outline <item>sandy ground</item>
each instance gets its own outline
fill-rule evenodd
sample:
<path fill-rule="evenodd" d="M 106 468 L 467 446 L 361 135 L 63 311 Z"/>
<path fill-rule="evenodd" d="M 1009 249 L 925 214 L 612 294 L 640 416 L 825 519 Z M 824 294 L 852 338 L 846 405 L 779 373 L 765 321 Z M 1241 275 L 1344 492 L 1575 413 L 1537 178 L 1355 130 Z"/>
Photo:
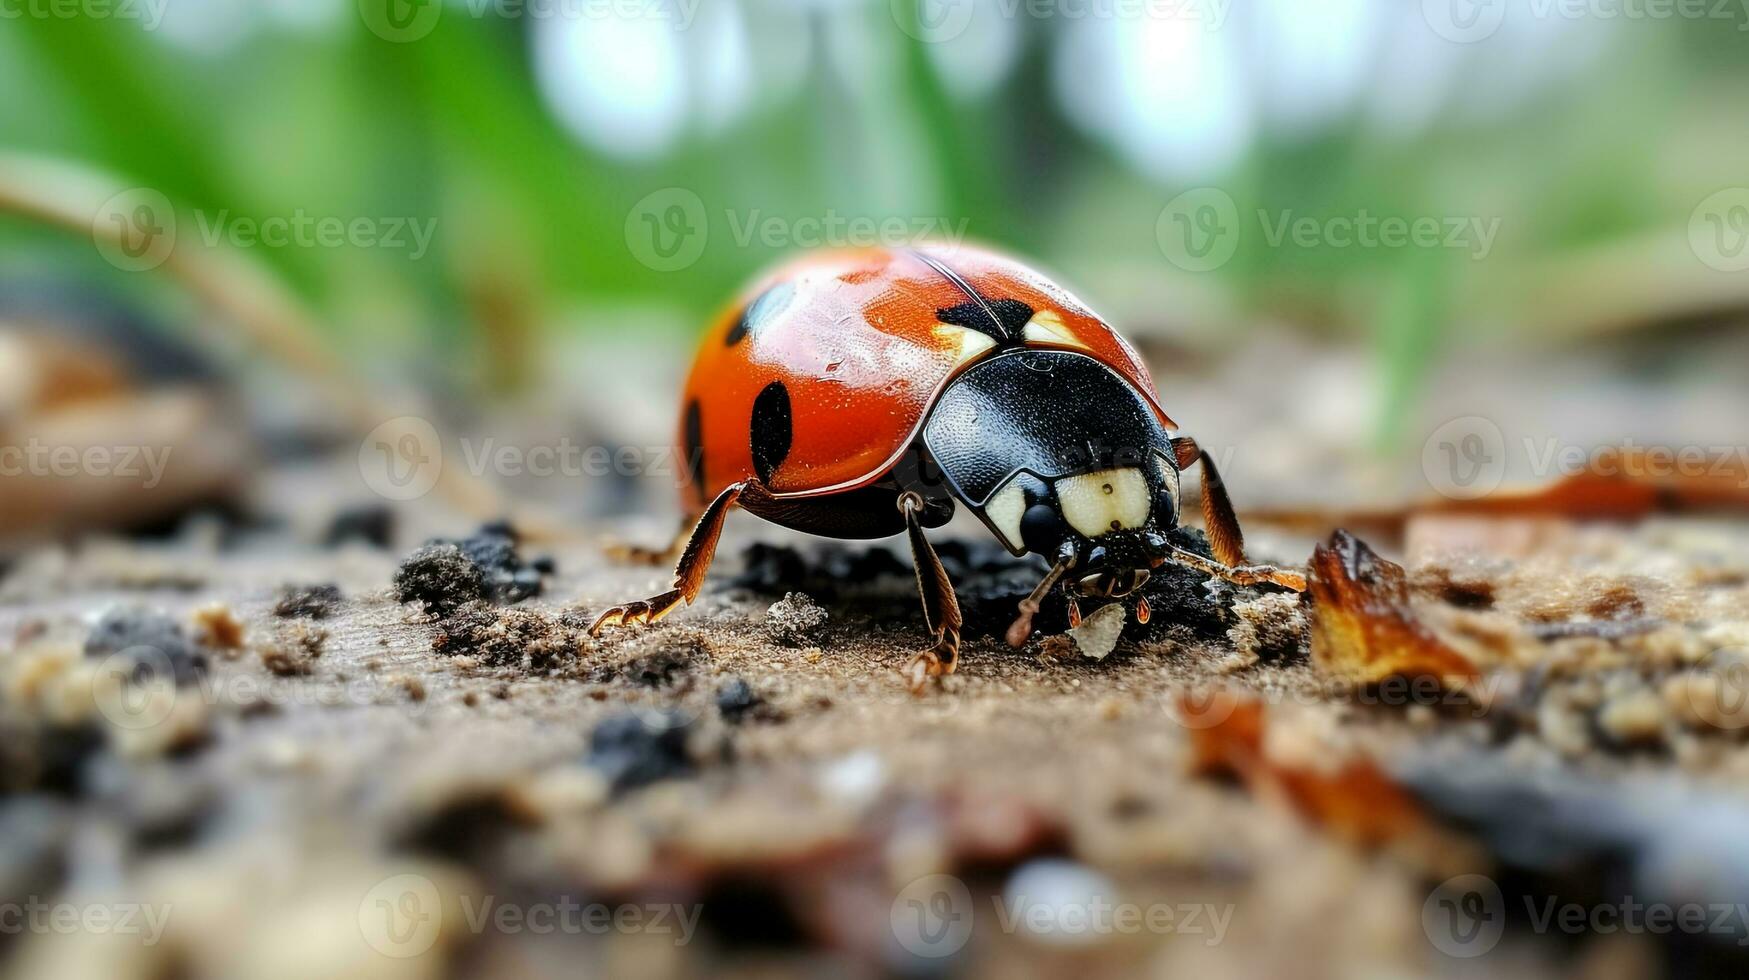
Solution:
<path fill-rule="evenodd" d="M 1353 544 L 1327 553 L 1307 598 L 1157 573 L 1147 593 L 1153 612 L 1100 661 L 1081 656 L 1060 600 L 1047 601 L 1029 646 L 1010 650 L 1000 637 L 1041 569 L 1010 560 L 964 521 L 936 535 L 968 620 L 960 672 L 914 698 L 899 671 L 925 638 L 903 544 L 829 545 L 735 517 L 701 601 L 654 626 L 590 639 L 584 628 L 602 607 L 662 590 L 668 571 L 608 563 L 599 544 L 610 535 L 656 543 L 670 530 L 671 481 L 504 480 L 506 493 L 584 522 L 576 538 L 495 554 L 498 593 L 453 609 L 403 601 L 403 562 L 430 536 L 470 536 L 472 523 L 413 507 L 388 546 L 323 547 L 322 505 L 358 495 L 360 470 L 349 443 L 334 461 L 253 476 L 249 510 L 283 521 L 269 530 L 195 521 L 170 540 L 87 539 L 21 552 L 0 573 L 0 969 L 21 977 L 175 978 L 792 975 L 1200 976 L 1738 975 L 1749 957 L 1749 519 L 1661 515 L 1623 525 L 1408 514 L 1354 531 L 1396 567 Z M 1279 338 L 1215 366 L 1153 350 L 1163 393 L 1218 456 L 1243 511 L 1390 508 L 1440 488 L 1426 458 L 1379 459 L 1366 361 Z M 1601 348 L 1550 377 L 1539 361 L 1449 358 L 1423 394 L 1430 448 L 1448 418 L 1499 442 L 1506 485 L 1550 477 L 1536 433 L 1561 432 L 1566 446 L 1733 443 L 1742 410 L 1736 339 L 1678 399 L 1656 384 L 1601 383 L 1640 355 Z M 552 357 L 571 410 L 512 405 L 475 428 L 519 433 L 519 444 L 665 445 L 674 378 L 684 356 L 614 358 Z M 1304 567 L 1331 528 L 1246 521 L 1251 556 Z M 573 368 L 612 363 L 614 376 L 580 384 Z M 1429 683 L 1380 682 L 1393 663 Z M 622 422 L 611 439 L 575 419 Z"/>
<path fill-rule="evenodd" d="M 1627 531 L 1562 524 L 1418 529 L 1411 575 L 1416 613 L 1485 668 L 1491 684 L 1473 694 L 1350 689 L 1306 655 L 1303 605 L 1286 599 L 1240 614 L 1257 596 L 1207 590 L 1204 622 L 1161 622 L 1102 661 L 1004 647 L 989 626 L 1031 580 L 976 549 L 948 551 L 973 623 L 958 675 L 915 698 L 897 674 L 922 637 L 900 559 L 849 549 L 750 550 L 752 540 L 795 543 L 745 520 L 725 543 L 718 573 L 700 603 L 653 627 L 591 640 L 580 632 L 590 610 L 661 587 L 666 571 L 608 566 L 590 544 L 548 549 L 556 567 L 539 597 L 442 621 L 394 598 L 391 583 L 407 548 L 319 550 L 278 541 L 115 543 L 31 554 L 0 585 L 8 794 L 0 804 L 0 899 L 20 905 L 162 913 L 159 935 L 83 922 L 0 933 L 17 976 L 537 976 L 595 969 L 644 975 L 819 973 L 1327 976 L 1492 973 L 1609 976 L 1737 968 L 1749 923 L 1723 914 L 1700 929 L 1565 929 L 1541 914 L 1549 907 L 1612 911 L 1629 902 L 1726 908 L 1749 897 L 1749 862 L 1735 838 L 1749 813 L 1740 703 L 1718 696 L 1749 636 L 1749 525 L 1664 519 Z M 106 610 L 151 608 L 185 626 L 229 620 L 243 629 L 240 650 L 205 649 L 206 674 L 177 688 L 170 674 L 106 680 L 115 659 L 81 651 Z M 1198 740 L 1217 724 L 1182 701 L 1220 690 L 1264 703 L 1269 778 L 1216 778 L 1197 765 Z M 1365 816 L 1398 807 L 1342 780 L 1348 762 L 1373 760 L 1415 812 L 1378 833 Z M 286 585 L 335 584 L 340 597 L 321 619 L 276 614 Z M 1362 817 L 1305 804 L 1324 773 Z M 1488 540 L 1498 545 L 1488 561 L 1445 554 L 1440 542 Z M 1296 542 L 1258 530 L 1254 553 L 1294 561 Z M 1256 628 L 1288 630 L 1257 658 Z"/>

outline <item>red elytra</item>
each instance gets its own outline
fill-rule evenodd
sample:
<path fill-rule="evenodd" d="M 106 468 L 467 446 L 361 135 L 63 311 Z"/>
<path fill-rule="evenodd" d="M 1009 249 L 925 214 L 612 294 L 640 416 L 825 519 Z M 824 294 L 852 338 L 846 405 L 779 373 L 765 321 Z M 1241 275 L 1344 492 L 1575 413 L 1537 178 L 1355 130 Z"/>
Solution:
<path fill-rule="evenodd" d="M 973 303 L 954 275 L 992 305 L 1023 303 L 1035 328 L 1023 341 L 1027 346 L 1085 351 L 1123 376 L 1151 401 L 1163 424 L 1176 428 L 1159 404 L 1149 372 L 1129 343 L 1075 296 L 1021 263 L 985 250 L 964 246 L 906 250 L 875 248 L 810 253 L 766 275 L 725 311 L 702 339 L 684 390 L 678 443 L 696 478 L 681 490 L 685 509 L 694 514 L 730 484 L 758 476 L 777 497 L 819 497 L 871 485 L 888 472 L 912 443 L 931 405 L 955 374 L 999 349 L 995 341 L 980 330 L 942 321 L 940 313 Z M 755 459 L 754 404 L 760 393 L 776 381 L 784 384 L 790 407 L 790 444 L 776 465 L 763 475 Z"/>

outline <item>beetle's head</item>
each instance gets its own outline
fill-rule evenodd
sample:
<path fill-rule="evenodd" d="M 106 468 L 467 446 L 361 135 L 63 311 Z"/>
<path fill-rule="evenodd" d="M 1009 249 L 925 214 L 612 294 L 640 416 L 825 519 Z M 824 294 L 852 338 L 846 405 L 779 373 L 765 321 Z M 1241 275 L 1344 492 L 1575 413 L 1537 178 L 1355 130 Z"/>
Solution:
<path fill-rule="evenodd" d="M 945 389 L 924 428 L 927 447 L 953 491 L 1014 554 L 1038 553 L 1053 563 L 1067 561 L 1066 586 L 1082 595 L 1113 598 L 1129 595 L 1147 580 L 1150 568 L 1169 550 L 1165 534 L 1178 523 L 1179 476 L 1169 436 L 1152 406 L 1128 381 L 1088 355 L 1058 350 L 1023 350 L 998 355 L 970 368 Z"/>
<path fill-rule="evenodd" d="M 1131 465 L 1106 467 L 1047 479 L 1030 472 L 1017 473 L 985 503 L 981 515 L 1012 552 L 1039 554 L 1052 562 L 1068 560 L 1066 586 L 1083 595 L 1113 598 L 1129 595 L 1147 580 L 1150 568 L 1169 550 L 1165 533 L 1177 525 L 1178 472 L 1161 457 Z"/>

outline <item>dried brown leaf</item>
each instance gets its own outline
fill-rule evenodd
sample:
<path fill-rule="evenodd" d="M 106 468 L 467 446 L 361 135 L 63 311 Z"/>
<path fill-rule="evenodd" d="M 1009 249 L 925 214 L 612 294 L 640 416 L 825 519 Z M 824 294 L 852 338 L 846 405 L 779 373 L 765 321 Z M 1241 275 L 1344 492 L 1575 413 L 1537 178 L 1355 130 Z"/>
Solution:
<path fill-rule="evenodd" d="M 1179 715 L 1190 723 L 1194 773 L 1237 778 L 1256 796 L 1284 800 L 1303 818 L 1338 837 L 1363 847 L 1376 847 L 1421 834 L 1429 826 L 1419 805 L 1369 758 L 1353 758 L 1329 769 L 1282 763 L 1269 758 L 1265 744 L 1266 718 L 1262 703 L 1222 694 L 1206 700 L 1184 700 Z"/>
<path fill-rule="evenodd" d="M 1311 560 L 1309 589 L 1313 604 L 1311 656 L 1315 665 L 1326 672 L 1360 684 L 1374 684 L 1393 678 L 1434 678 L 1447 686 L 1460 687 L 1479 675 L 1476 666 L 1419 622 L 1411 608 L 1404 568 L 1382 558 L 1348 532 L 1339 530 L 1315 550 Z"/>

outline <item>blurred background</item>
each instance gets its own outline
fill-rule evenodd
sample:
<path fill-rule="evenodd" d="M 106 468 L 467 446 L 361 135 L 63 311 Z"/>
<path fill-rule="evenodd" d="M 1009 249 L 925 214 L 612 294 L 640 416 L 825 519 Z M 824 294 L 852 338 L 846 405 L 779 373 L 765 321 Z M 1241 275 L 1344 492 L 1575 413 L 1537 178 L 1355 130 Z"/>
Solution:
<path fill-rule="evenodd" d="M 0 299 L 11 322 L 95 323 L 101 336 L 187 349 L 216 376 L 247 377 L 249 445 L 287 458 L 410 411 L 450 428 L 539 424 L 542 438 L 651 445 L 668 439 L 690 341 L 758 270 L 803 247 L 973 240 L 1011 251 L 1053 273 L 1142 346 L 1180 423 L 1226 452 L 1241 505 L 1303 501 L 1307 466 L 1332 471 L 1329 496 L 1404 494 L 1442 482 L 1420 465 L 1429 434 L 1456 417 L 1506 452 L 1510 477 L 1548 478 L 1521 446 L 1551 438 L 1586 451 L 1622 440 L 1736 443 L 1742 359 L 1733 326 L 1749 298 L 1749 133 L 1740 116 L 1749 83 L 1749 11 L 1732 4 L 1507 3 L 1502 0 L 891 0 L 121 0 L 61 5 L 17 0 L 1 21 Z M 616 512 L 642 500 L 635 482 L 565 486 L 556 505 L 571 515 Z"/>

